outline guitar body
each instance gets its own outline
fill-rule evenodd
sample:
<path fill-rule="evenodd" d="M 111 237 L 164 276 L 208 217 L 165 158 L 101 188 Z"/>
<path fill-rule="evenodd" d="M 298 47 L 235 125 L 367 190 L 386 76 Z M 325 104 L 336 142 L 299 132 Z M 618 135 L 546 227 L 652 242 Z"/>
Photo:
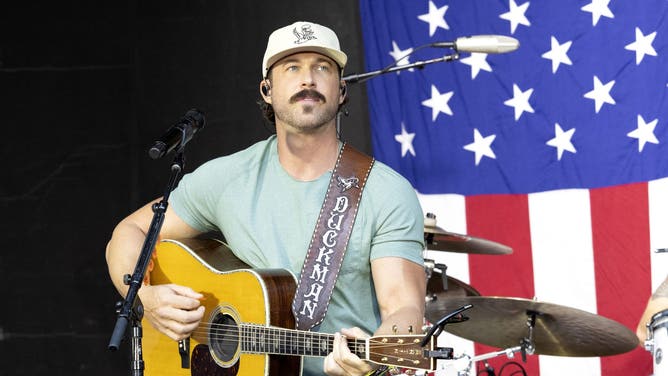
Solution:
<path fill-rule="evenodd" d="M 153 269 L 150 273 L 150 282 L 154 285 L 172 283 L 187 286 L 203 294 L 206 311 L 200 327 L 192 334 L 185 358 L 191 368 L 183 368 L 178 343 L 158 331 L 146 320 L 142 321 L 143 333 L 142 347 L 146 376 L 178 375 L 235 375 L 246 376 L 269 375 L 301 375 L 301 357 L 296 356 L 244 353 L 240 351 L 241 346 L 229 340 L 229 334 L 237 343 L 239 336 L 235 336 L 234 327 L 226 336 L 219 336 L 217 342 L 227 343 L 223 356 L 213 357 L 209 350 L 209 323 L 222 313 L 238 322 L 294 329 L 294 318 L 290 309 L 296 287 L 295 277 L 285 269 L 251 269 L 233 255 L 227 246 L 220 241 L 187 239 L 182 241 L 163 241 L 158 245 Z"/>

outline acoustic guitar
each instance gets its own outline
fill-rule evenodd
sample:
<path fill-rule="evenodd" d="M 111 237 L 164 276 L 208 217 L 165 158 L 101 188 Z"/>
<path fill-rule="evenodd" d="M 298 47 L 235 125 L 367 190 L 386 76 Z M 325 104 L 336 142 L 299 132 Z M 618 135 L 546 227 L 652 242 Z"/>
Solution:
<path fill-rule="evenodd" d="M 235 257 L 229 248 L 221 241 L 188 239 L 180 241 L 166 240 L 157 245 L 149 281 L 154 285 L 171 283 L 188 286 L 205 295 L 202 303 L 206 309 L 204 319 L 188 340 L 176 342 L 155 329 L 144 319 L 142 323 L 143 332 L 142 349 L 146 375 L 153 376 L 175 375 L 237 375 L 246 376 L 269 375 L 301 375 L 303 356 L 325 357 L 332 351 L 334 335 L 314 332 L 294 330 L 294 318 L 290 308 L 296 288 L 296 280 L 293 274 L 284 269 L 252 269 Z M 435 347 L 433 338 L 425 347 L 420 347 L 421 335 L 388 335 L 361 339 L 348 339 L 349 349 L 362 359 L 378 364 L 418 370 L 435 370 L 435 360 L 424 355 Z"/>

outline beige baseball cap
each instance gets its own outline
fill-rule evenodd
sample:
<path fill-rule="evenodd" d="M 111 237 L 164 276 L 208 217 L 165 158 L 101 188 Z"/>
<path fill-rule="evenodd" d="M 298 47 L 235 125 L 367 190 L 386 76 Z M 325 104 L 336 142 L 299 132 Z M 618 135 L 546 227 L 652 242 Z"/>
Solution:
<path fill-rule="evenodd" d="M 264 56 L 262 66 L 262 78 L 266 77 L 268 71 L 274 63 L 286 56 L 300 52 L 314 52 L 322 54 L 329 57 L 335 61 L 342 71 L 347 61 L 347 55 L 341 51 L 339 41 L 334 31 L 324 26 L 310 22 L 299 21 L 276 30 L 269 37 L 267 47 Z"/>

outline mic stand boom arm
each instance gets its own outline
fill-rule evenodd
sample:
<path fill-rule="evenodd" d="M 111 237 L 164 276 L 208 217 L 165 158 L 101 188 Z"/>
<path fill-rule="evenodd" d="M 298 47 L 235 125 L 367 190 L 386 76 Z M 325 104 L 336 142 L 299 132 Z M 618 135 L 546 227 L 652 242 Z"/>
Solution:
<path fill-rule="evenodd" d="M 414 63 L 398 66 L 391 66 L 393 67 L 359 74 L 354 74 L 343 77 L 343 80 L 348 83 L 356 83 L 362 81 L 387 73 L 409 69 L 414 68 L 422 69 L 424 66 L 435 63 L 453 61 L 459 59 L 459 55 L 456 51 L 456 53 L 438 58 L 428 60 L 420 61 Z"/>

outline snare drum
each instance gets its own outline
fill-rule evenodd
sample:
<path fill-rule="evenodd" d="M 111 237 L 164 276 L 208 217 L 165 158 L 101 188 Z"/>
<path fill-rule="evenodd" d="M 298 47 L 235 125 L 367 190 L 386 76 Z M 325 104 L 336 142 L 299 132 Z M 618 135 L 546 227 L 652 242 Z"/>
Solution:
<path fill-rule="evenodd" d="M 648 335 L 645 343 L 645 347 L 653 356 L 653 367 L 655 376 L 668 376 L 668 359 L 664 359 L 668 354 L 664 354 L 664 351 L 668 351 L 668 310 L 663 310 L 652 316 L 651 321 L 647 326 L 647 331 Z"/>

